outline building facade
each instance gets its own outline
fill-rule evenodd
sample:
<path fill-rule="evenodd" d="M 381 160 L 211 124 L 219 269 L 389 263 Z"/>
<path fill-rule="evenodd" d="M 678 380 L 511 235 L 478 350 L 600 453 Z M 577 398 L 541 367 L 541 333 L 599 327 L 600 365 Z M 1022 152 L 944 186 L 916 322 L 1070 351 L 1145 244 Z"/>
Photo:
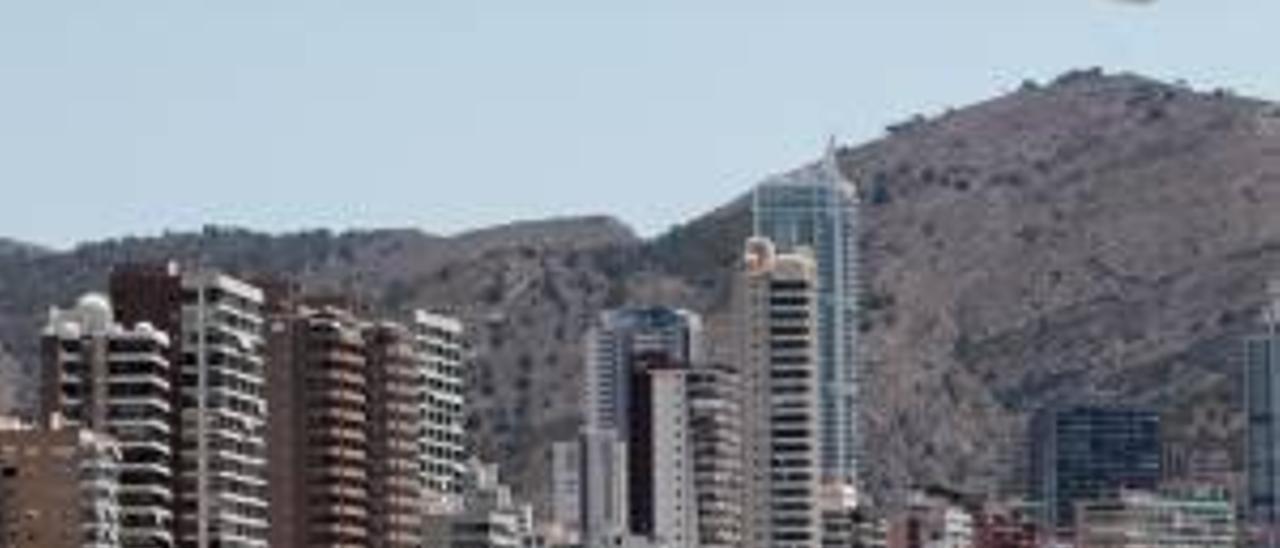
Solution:
<path fill-rule="evenodd" d="M 698 545 L 697 511 L 689 420 L 688 387 L 688 370 L 661 358 L 651 360 L 642 357 L 640 367 L 633 375 L 634 392 L 629 463 L 630 468 L 629 503 L 631 534 L 651 538 L 655 543 L 673 548 L 681 548 Z"/>
<path fill-rule="evenodd" d="M 1111 496 L 1079 503 L 1076 514 L 1075 540 L 1077 548 L 1172 548 L 1176 547 L 1231 548 L 1237 546 L 1237 528 L 1234 505 L 1222 490 L 1205 490 L 1146 492 L 1126 490 Z"/>
<path fill-rule="evenodd" d="M 698 545 L 707 548 L 726 548 L 740 546 L 743 540 L 744 450 L 742 435 L 743 422 L 742 409 L 743 386 L 738 367 L 724 361 L 717 360 L 695 365 L 688 373 L 689 424 L 693 466 L 693 483 L 697 509 Z"/>
<path fill-rule="evenodd" d="M 63 425 L 56 416 L 48 424 L 38 427 L 8 419 L 0 420 L 0 545 L 15 547 L 66 548 L 122 548 L 121 511 L 118 503 L 121 453 L 118 444 L 108 435 L 83 428 Z"/>
<path fill-rule="evenodd" d="M 588 426 L 598 430 L 615 429 L 623 439 L 629 435 L 633 371 L 639 358 L 657 356 L 684 367 L 702 361 L 701 319 L 694 313 L 684 310 L 659 307 L 605 310 L 587 332 L 585 344 L 587 364 L 583 412 Z"/>
<path fill-rule="evenodd" d="M 861 450 L 858 399 L 860 370 L 858 352 L 857 305 L 859 297 L 858 257 L 857 246 L 859 197 L 856 186 L 841 173 L 833 146 L 819 164 L 772 178 L 759 185 L 753 195 L 754 235 L 771 240 L 779 253 L 786 254 L 804 248 L 812 254 L 817 275 L 818 341 L 817 350 L 821 404 L 822 470 L 825 481 L 858 484 Z"/>
<path fill-rule="evenodd" d="M 886 548 L 888 541 L 888 524 L 886 520 L 876 515 L 858 501 L 856 491 L 849 485 L 826 483 L 823 487 L 823 495 L 821 511 L 822 529 L 821 547 L 826 548 Z"/>
<path fill-rule="evenodd" d="M 163 265 L 130 265 L 113 270 L 110 285 L 111 300 L 120 321 L 128 326 L 146 322 L 171 335 L 172 343 L 170 361 L 174 366 L 175 458 L 175 514 L 178 546 L 197 548 L 265 548 L 268 544 L 268 501 L 266 425 L 267 413 L 264 358 L 263 291 L 254 285 L 214 270 L 181 271 L 174 263 Z"/>
<path fill-rule="evenodd" d="M 413 334 L 403 325 L 391 322 L 381 322 L 365 326 L 363 333 L 367 365 L 370 469 L 369 474 L 371 545 L 375 548 L 412 548 L 422 545 L 422 511 L 425 501 L 426 480 L 421 472 L 425 454 L 420 438 L 426 427 L 426 419 L 421 407 L 426 387 L 426 377 L 422 362 L 415 351 Z"/>
<path fill-rule="evenodd" d="M 70 427 L 81 427 L 114 437 L 121 451 L 119 484 L 120 538 L 126 548 L 161 548 L 174 546 L 173 491 L 173 423 L 169 337 L 145 322 L 128 329 L 116 322 L 109 302 L 105 297 L 90 294 L 83 297 L 69 310 L 53 309 L 42 335 L 41 416 L 61 415 Z"/>
<path fill-rule="evenodd" d="M 1023 505 L 1016 503 L 1003 504 L 995 502 L 988 502 L 974 512 L 975 545 L 984 548 L 1035 548 L 1039 546 L 1038 528 L 1035 521 L 1035 516 Z"/>
<path fill-rule="evenodd" d="M 1118 406 L 1082 405 L 1042 410 L 1033 417 L 1030 430 L 1031 456 L 1030 499 L 1039 506 L 1039 522 L 1046 535 L 1057 529 L 1069 529 L 1074 523 L 1074 509 L 1079 502 L 1107 496 L 1123 489 L 1155 490 L 1162 480 L 1163 455 L 1159 414 L 1151 410 Z"/>
<path fill-rule="evenodd" d="M 587 362 L 582 402 L 585 419 L 580 436 L 583 541 L 593 545 L 612 542 L 631 536 L 676 547 L 694 544 L 699 534 L 692 445 L 690 440 L 689 370 L 702 360 L 701 319 L 688 311 L 658 307 L 605 310 L 588 332 L 585 343 Z"/>
<path fill-rule="evenodd" d="M 431 513 L 425 521 L 427 546 L 443 548 L 534 548 L 536 540 L 531 506 L 517 503 L 508 487 L 499 481 L 497 467 L 471 460 L 465 474 L 460 507 L 446 512 Z"/>
<path fill-rule="evenodd" d="M 366 546 L 371 545 L 369 475 L 370 468 L 367 367 L 361 325 L 350 312 L 330 305 L 317 308 L 273 298 L 268 306 L 269 413 L 271 520 L 271 545 L 278 548 Z"/>
<path fill-rule="evenodd" d="M 926 489 L 911 493 L 905 512 L 893 519 L 889 529 L 888 548 L 973 548 L 976 534 L 973 512 L 965 505 L 958 494 L 944 490 Z"/>
<path fill-rule="evenodd" d="M 421 440 L 423 456 L 424 480 L 433 500 L 429 504 L 455 504 L 462 491 L 463 476 L 466 472 L 467 456 L 464 443 L 465 411 L 465 351 L 463 324 L 455 318 L 416 310 L 410 325 L 415 353 L 419 357 L 425 380 L 425 397 L 422 404 L 425 426 Z"/>
<path fill-rule="evenodd" d="M 581 500 L 582 490 L 582 466 L 580 446 L 577 441 L 555 442 L 552 447 L 551 491 L 551 534 L 547 535 L 557 544 L 575 544 L 580 543 L 582 510 Z"/>
<path fill-rule="evenodd" d="M 748 388 L 744 411 L 746 456 L 746 543 L 751 546 L 817 547 L 821 541 L 821 407 L 819 389 L 819 339 L 818 274 L 813 260 L 804 253 L 778 254 L 770 240 L 756 237 L 746 243 L 742 299 L 737 317 L 741 324 L 745 377 Z"/>

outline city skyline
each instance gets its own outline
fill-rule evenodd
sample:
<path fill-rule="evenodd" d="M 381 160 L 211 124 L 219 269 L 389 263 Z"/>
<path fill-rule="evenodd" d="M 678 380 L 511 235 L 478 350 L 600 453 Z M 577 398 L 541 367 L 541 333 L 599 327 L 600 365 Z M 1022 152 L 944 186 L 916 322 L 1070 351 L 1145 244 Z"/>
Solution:
<path fill-rule="evenodd" d="M 1169 0 L 1065 0 L 1048 6 L 1001 0 L 935 6 L 822 0 L 786 7 L 758 1 L 602 6 L 579 0 L 535 6 L 282 0 L 282 4 L 0 5 L 0 148 L 0 423 L 0 548 L 959 548 L 1270 548 L 1280 544 L 1280 139 L 1280 100 L 1268 47 L 1280 5 L 1244 10 L 1250 0 L 1194 4 Z"/>
<path fill-rule="evenodd" d="M 0 9 L 0 73 L 10 85 L 0 92 L 0 179 L 22 194 L 0 205 L 0 235 L 60 248 L 99 237 L 195 229 L 205 223 L 238 225 L 274 232 L 319 227 L 415 227 L 440 234 L 555 214 L 611 214 L 648 236 L 728 201 L 770 174 L 810 160 L 831 134 L 852 145 L 879 136 L 884 127 L 919 113 L 932 114 L 1016 88 L 1026 77 L 1043 81 L 1074 68 L 1098 66 L 1266 97 L 1280 97 L 1280 80 L 1266 67 L 1271 7 L 1244 0 L 1222 3 L 1162 2 L 1139 6 L 1092 0 L 1031 7 L 1011 0 L 986 0 L 942 6 L 820 2 L 806 6 L 653 4 L 621 11 L 574 2 L 552 7 L 387 5 L 377 8 L 294 2 L 275 8 L 226 5 L 73 7 L 44 3 L 15 3 Z M 65 212 L 57 220 L 25 213 L 54 207 Z M 231 198 L 249 190 L 261 198 L 250 206 Z M 881 51 L 886 44 L 895 51 L 891 61 L 861 52 Z M 509 188 L 536 183 L 537 193 L 510 192 Z M 133 197 L 126 204 L 110 199 L 120 191 Z"/>

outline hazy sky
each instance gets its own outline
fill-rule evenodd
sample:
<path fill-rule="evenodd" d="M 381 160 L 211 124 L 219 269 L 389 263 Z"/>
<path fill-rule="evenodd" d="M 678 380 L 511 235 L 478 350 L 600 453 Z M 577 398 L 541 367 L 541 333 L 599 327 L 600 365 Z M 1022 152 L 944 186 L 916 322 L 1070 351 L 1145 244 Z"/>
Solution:
<path fill-rule="evenodd" d="M 0 235 L 60 246 L 80 240 L 223 223 L 277 231 L 309 227 L 413 226 L 444 233 L 510 220 L 585 213 L 613 213 L 649 235 L 740 194 L 758 179 L 817 157 L 829 133 L 850 144 L 877 137 L 882 127 L 916 112 L 932 113 L 1008 91 L 1025 78 L 1047 79 L 1070 68 L 1099 65 L 1280 99 L 1280 3 L 1275 0 L 1165 0 L 1145 5 L 1103 0 L 889 0 L 783 1 L 647 0 L 642 2 L 481 0 L 111 1 L 12 0 L 0 4 Z"/>

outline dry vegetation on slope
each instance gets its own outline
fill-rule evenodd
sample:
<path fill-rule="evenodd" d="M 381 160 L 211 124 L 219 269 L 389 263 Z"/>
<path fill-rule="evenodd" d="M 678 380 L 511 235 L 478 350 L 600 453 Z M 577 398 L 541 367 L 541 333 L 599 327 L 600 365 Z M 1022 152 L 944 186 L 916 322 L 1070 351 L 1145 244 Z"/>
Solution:
<path fill-rule="evenodd" d="M 1171 434 L 1196 454 L 1219 455 L 1239 439 L 1239 418 L 1231 402 L 1238 382 L 1237 337 L 1248 330 L 1266 279 L 1280 267 L 1280 113 L 1274 105 L 1221 92 L 1203 93 L 1132 76 L 1108 76 L 1085 70 L 1042 87 L 1033 85 L 984 104 L 894 126 L 885 139 L 841 152 L 841 166 L 863 186 L 864 314 L 869 471 L 877 490 L 889 492 L 913 482 L 942 482 L 978 490 L 1009 479 L 1025 412 L 1048 402 L 1102 394 L 1158 405 L 1175 419 Z M 571 435 L 576 420 L 581 332 L 599 308 L 624 304 L 684 304 L 722 319 L 729 273 L 748 228 L 746 202 L 739 200 L 650 242 L 638 239 L 614 220 L 595 218 L 517 224 L 444 239 L 409 230 L 334 234 L 323 231 L 277 236 L 227 229 L 89 244 L 65 253 L 0 254 L 0 342 L 28 367 L 6 366 L 0 352 L 0 380 L 8 389 L 29 381 L 36 331 L 48 305 L 69 303 L 79 291 L 100 287 L 112 263 L 138 259 L 200 261 L 239 271 L 262 270 L 299 276 L 309 287 L 354 290 L 387 315 L 418 306 L 449 309 L 469 321 L 479 357 L 471 384 L 478 449 L 505 465 L 509 476 L 525 493 L 544 493 L 550 440 Z"/>

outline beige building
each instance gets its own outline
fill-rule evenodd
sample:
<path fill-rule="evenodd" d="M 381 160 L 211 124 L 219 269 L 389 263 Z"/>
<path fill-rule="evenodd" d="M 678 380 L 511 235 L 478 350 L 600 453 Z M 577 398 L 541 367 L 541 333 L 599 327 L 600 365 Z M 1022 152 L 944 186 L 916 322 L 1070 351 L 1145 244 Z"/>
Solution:
<path fill-rule="evenodd" d="M 744 444 L 746 456 L 746 546 L 818 547 L 821 541 L 820 436 L 817 354 L 817 280 L 814 261 L 803 251 L 778 255 L 771 240 L 751 237 L 746 244 L 742 284 L 736 316 L 740 326 L 746 395 L 744 401 Z"/>
<path fill-rule="evenodd" d="M 744 514 L 742 504 L 743 487 L 742 392 L 741 375 L 736 367 L 720 361 L 712 361 L 696 365 L 688 374 L 690 439 L 694 489 L 696 498 L 698 536 L 696 545 L 706 548 L 735 547 L 741 544 Z"/>
<path fill-rule="evenodd" d="M 119 494 L 120 448 L 111 437 L 86 429 L 64 425 L 55 418 L 43 429 L 4 418 L 0 423 L 0 545 L 11 548 L 121 548 Z"/>

